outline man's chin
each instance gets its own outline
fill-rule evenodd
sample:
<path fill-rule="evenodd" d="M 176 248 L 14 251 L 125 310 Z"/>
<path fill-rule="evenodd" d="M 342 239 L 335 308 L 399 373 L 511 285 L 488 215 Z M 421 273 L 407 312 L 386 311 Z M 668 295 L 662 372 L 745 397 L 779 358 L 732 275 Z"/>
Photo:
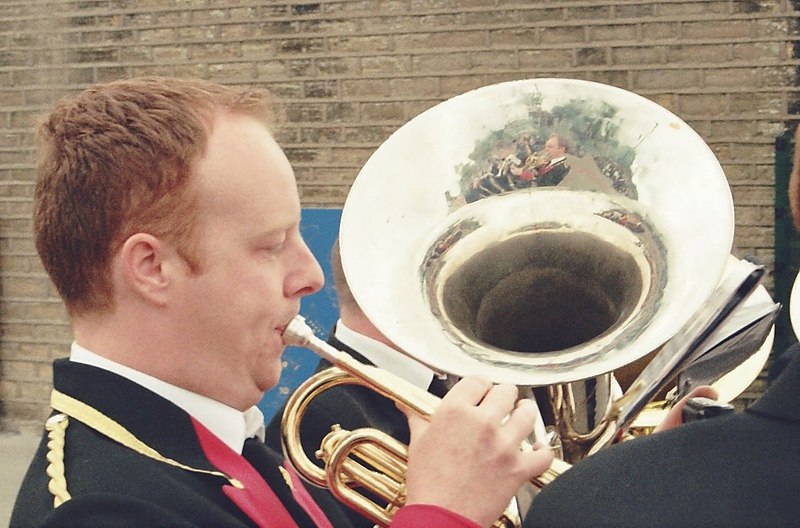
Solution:
<path fill-rule="evenodd" d="M 278 361 L 276 366 L 264 370 L 256 381 L 256 385 L 262 394 L 278 385 L 282 369 L 282 362 Z"/>

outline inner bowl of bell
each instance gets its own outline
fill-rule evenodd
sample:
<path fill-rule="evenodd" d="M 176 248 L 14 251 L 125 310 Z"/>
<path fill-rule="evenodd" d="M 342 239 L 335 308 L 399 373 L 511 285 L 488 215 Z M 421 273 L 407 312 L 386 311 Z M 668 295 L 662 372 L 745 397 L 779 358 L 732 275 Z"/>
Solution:
<path fill-rule="evenodd" d="M 544 230 L 530 232 L 493 245 L 470 258 L 462 267 L 446 279 L 441 300 L 448 319 L 474 341 L 505 350 L 527 353 L 550 352 L 582 345 L 623 324 L 634 311 L 642 296 L 643 277 L 634 256 L 590 233 L 573 233 L 569 235 Z"/>
<path fill-rule="evenodd" d="M 621 345 L 642 331 L 647 321 L 642 315 L 652 313 L 660 301 L 659 281 L 666 275 L 668 265 L 660 237 L 634 203 L 600 193 L 552 189 L 510 193 L 482 200 L 462 209 L 446 223 L 428 245 L 419 268 L 423 294 L 443 333 L 480 361 L 517 363 L 547 361 L 548 355 L 564 360 L 564 354 L 574 354 L 578 362 Z"/>

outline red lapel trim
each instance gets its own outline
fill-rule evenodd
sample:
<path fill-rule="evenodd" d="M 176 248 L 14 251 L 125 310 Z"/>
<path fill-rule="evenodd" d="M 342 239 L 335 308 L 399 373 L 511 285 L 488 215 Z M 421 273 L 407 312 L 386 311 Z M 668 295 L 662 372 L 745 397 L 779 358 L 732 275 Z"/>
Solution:
<path fill-rule="evenodd" d="M 273 491 L 257 471 L 239 454 L 234 451 L 196 420 L 192 417 L 191 419 L 201 446 L 206 456 L 211 463 L 220 470 L 239 481 L 243 485 L 241 489 L 229 484 L 223 485 L 223 493 L 242 511 L 261 528 L 297 528 L 297 525 Z"/>
<path fill-rule="evenodd" d="M 334 528 L 330 521 L 317 503 L 313 499 L 308 491 L 303 484 L 299 476 L 294 468 L 288 461 L 284 461 L 283 466 L 286 475 L 291 481 L 290 487 L 295 500 L 306 512 L 318 528 Z"/>

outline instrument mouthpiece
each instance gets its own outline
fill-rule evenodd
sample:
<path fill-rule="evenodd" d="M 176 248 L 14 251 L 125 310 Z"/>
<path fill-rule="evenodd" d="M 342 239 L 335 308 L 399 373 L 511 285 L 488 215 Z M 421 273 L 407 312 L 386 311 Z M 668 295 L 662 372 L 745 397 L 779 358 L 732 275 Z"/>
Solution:
<path fill-rule="evenodd" d="M 305 318 L 301 315 L 297 315 L 288 323 L 283 333 L 283 340 L 286 345 L 291 346 L 297 346 L 307 348 L 334 365 L 341 361 L 340 352 L 315 335 L 313 330 L 306 322 Z"/>
<path fill-rule="evenodd" d="M 300 315 L 297 315 L 287 324 L 283 332 L 283 340 L 286 345 L 305 346 L 314 335 L 313 331 L 307 323 L 304 317 Z"/>

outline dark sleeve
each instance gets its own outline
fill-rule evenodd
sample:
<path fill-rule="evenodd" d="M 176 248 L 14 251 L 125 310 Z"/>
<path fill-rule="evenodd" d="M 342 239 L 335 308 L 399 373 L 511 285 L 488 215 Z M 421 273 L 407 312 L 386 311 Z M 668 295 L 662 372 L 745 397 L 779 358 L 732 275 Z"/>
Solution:
<path fill-rule="evenodd" d="M 746 411 L 691 423 L 663 432 L 639 438 L 609 447 L 579 462 L 547 486 L 533 499 L 524 522 L 525 527 L 620 528 L 691 526 L 699 528 L 734 527 L 779 527 L 798 526 L 800 503 L 797 499 L 797 486 L 800 479 L 800 447 L 797 424 L 778 420 Z"/>

